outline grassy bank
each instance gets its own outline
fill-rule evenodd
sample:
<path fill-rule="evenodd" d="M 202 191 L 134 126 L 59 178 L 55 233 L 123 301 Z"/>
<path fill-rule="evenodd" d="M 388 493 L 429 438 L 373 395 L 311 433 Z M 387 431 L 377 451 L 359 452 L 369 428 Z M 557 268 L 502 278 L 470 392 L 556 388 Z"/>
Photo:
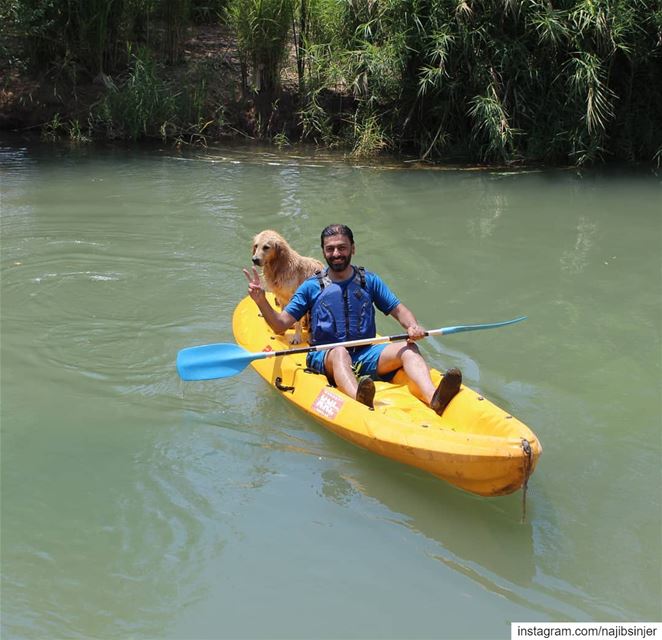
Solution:
<path fill-rule="evenodd" d="M 32 127 L 46 137 L 66 137 L 79 142 L 95 138 L 136 140 L 155 137 L 179 144 L 204 144 L 231 136 L 251 137 L 283 145 L 302 140 L 364 156 L 388 152 L 407 153 L 428 161 L 460 160 L 485 163 L 593 164 L 614 161 L 660 165 L 662 151 L 662 7 L 652 0 L 2 0 L 0 56 L 4 61 L 0 126 L 18 129 Z"/>

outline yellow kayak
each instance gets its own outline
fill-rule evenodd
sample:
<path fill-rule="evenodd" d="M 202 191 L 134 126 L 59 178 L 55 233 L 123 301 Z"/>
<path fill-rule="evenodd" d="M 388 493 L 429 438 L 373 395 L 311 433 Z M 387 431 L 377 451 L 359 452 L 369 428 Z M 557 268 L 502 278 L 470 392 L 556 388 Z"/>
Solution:
<path fill-rule="evenodd" d="M 250 362 L 256 371 L 283 396 L 333 432 L 347 440 L 381 455 L 426 471 L 462 489 L 483 496 L 496 496 L 512 493 L 526 484 L 542 452 L 541 444 L 535 434 L 523 423 L 464 385 L 440 417 L 409 392 L 406 375 L 400 370 L 391 383 L 377 382 L 373 410 L 329 385 L 325 376 L 308 371 L 305 364 L 306 353 L 288 356 L 260 359 Z M 288 350 L 292 332 L 277 336 L 266 324 L 253 301 L 248 296 L 238 304 L 233 315 L 233 332 L 238 345 L 251 352 Z M 436 386 L 442 374 L 433 369 L 431 375 Z M 270 303 L 274 305 L 273 295 L 269 294 Z"/>

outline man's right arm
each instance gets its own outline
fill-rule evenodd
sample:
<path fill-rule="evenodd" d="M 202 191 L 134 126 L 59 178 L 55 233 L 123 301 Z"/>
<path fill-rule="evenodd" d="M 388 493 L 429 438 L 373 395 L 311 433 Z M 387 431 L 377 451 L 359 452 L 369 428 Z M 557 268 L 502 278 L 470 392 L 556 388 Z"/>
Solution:
<path fill-rule="evenodd" d="M 252 276 L 245 268 L 243 271 L 248 280 L 248 293 L 258 307 L 264 318 L 267 323 L 275 333 L 282 334 L 294 324 L 296 320 L 292 315 L 285 311 L 278 312 L 271 306 L 266 297 L 265 292 L 261 285 L 259 275 L 254 266 Z"/>

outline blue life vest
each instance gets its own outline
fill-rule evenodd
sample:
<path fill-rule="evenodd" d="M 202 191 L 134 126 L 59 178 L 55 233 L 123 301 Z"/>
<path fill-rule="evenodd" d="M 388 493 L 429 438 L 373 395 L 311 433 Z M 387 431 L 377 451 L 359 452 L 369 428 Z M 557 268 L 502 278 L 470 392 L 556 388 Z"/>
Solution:
<path fill-rule="evenodd" d="M 354 277 L 344 288 L 330 279 L 328 275 L 328 268 L 323 272 L 316 274 L 321 290 L 311 310 L 311 345 L 332 343 L 374 337 L 376 333 L 375 315 L 372 297 L 366 285 L 365 271 L 364 267 L 354 267 Z"/>

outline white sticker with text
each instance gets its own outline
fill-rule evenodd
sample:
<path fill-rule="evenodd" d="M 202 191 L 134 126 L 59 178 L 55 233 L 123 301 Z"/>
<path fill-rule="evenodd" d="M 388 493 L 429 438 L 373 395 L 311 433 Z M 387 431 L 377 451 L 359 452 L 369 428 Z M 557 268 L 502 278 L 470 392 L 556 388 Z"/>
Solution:
<path fill-rule="evenodd" d="M 334 419 L 344 404 L 344 400 L 326 389 L 323 389 L 318 396 L 312 405 L 312 409 L 322 416 L 330 419 Z"/>

